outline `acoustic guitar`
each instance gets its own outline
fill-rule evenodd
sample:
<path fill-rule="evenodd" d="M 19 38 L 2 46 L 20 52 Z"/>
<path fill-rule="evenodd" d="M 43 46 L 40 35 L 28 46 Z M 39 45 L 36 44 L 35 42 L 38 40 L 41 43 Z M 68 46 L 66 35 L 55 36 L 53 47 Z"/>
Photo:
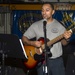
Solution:
<path fill-rule="evenodd" d="M 34 59 L 35 54 L 38 54 L 38 57 L 40 54 L 39 55 L 37 51 L 37 48 L 36 47 L 24 45 L 24 46 L 28 59 L 25 63 L 24 61 L 25 66 L 29 69 L 31 69 L 35 68 L 38 63 L 38 62 L 39 61 Z M 47 44 L 48 47 L 59 41 L 64 38 L 63 34 L 62 34 L 58 36 L 52 40 L 48 41 Z M 44 40 L 45 39 L 41 38 L 38 40 L 43 42 L 42 43 L 41 49 L 40 47 L 39 49 L 41 53 L 42 54 L 45 48 Z M 75 28 L 70 29 L 71 32 L 74 32 L 75 30 Z M 39 59 L 40 59 L 41 58 L 39 58 Z"/>

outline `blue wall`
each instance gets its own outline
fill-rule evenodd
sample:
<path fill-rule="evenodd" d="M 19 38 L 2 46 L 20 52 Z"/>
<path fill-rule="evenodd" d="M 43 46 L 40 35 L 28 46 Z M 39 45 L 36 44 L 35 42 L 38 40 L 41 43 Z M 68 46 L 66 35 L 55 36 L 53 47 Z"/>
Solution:
<path fill-rule="evenodd" d="M 23 34 L 32 23 L 36 21 L 41 19 L 42 18 L 41 15 L 41 11 L 39 10 L 14 10 L 12 11 L 13 15 L 13 21 L 12 30 L 12 34 L 14 34 L 18 35 L 19 38 L 21 38 Z M 66 11 L 67 10 L 63 11 L 57 10 L 53 16 L 53 17 L 59 21 L 59 22 L 63 22 L 65 27 L 67 28 L 72 25 L 74 26 L 75 18 L 75 11 L 72 10 L 68 11 L 70 10 Z M 73 41 L 71 40 L 75 40 L 75 34 L 73 34 L 70 40 Z"/>

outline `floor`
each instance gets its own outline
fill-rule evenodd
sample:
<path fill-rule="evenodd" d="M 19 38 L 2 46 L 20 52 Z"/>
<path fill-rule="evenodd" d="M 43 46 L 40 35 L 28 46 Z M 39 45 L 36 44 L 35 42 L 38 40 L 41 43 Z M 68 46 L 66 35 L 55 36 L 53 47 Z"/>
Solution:
<path fill-rule="evenodd" d="M 28 70 L 23 63 L 23 61 L 19 59 L 15 59 L 11 58 L 13 59 L 10 58 L 9 59 L 5 59 L 5 60 L 4 64 L 5 63 L 4 65 L 1 61 L 0 64 L 0 75 L 37 75 L 36 70 Z M 0 58 L 0 60 L 1 60 L 1 59 Z"/>
<path fill-rule="evenodd" d="M 22 69 L 20 68 L 7 66 L 4 68 L 4 71 L 1 71 L 0 75 L 26 75 Z"/>
<path fill-rule="evenodd" d="M 2 60 L 2 57 L 1 57 L 2 55 L 0 54 L 0 75 L 37 75 L 37 73 L 35 69 L 34 70 L 29 70 L 25 67 L 25 65 L 23 64 L 23 60 L 20 59 L 15 59 L 15 58 L 5 58 L 5 60 Z M 63 53 L 64 64 L 66 68 L 66 62 L 67 62 L 68 55 L 72 52 L 72 53 L 75 52 L 75 43 L 74 46 L 73 45 L 72 46 L 70 45 L 68 47 L 63 47 L 64 51 Z M 73 67 L 72 66 L 70 67 L 70 65 L 69 65 L 69 68 L 67 70 L 69 70 L 72 67 L 73 68 L 73 70 L 72 69 L 70 71 L 68 71 L 69 74 L 66 75 L 75 75 L 75 68 L 73 64 Z M 71 62 L 71 65 L 72 65 L 72 62 L 74 62 L 75 59 L 75 56 L 74 56 L 74 60 L 69 59 L 68 62 Z M 71 71 L 71 74 L 69 73 Z M 71 58 L 71 56 L 69 58 Z M 73 57 L 72 58 L 73 59 Z M 2 68 L 2 67 L 4 67 Z M 74 71 L 72 72 L 72 71 Z M 74 67 L 74 68 L 73 67 Z M 73 73 L 73 74 L 72 74 Z"/>

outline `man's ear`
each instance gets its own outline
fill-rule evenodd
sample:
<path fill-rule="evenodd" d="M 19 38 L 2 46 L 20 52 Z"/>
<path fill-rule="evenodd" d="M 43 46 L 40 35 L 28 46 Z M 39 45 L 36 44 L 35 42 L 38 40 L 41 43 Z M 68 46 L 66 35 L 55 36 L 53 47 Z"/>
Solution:
<path fill-rule="evenodd" d="M 52 15 L 55 13 L 55 10 L 53 10 Z"/>

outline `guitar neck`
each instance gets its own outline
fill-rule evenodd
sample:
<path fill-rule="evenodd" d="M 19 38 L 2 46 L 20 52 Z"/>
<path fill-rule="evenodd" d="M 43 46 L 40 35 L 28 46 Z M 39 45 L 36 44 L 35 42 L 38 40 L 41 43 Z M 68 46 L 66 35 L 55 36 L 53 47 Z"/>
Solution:
<path fill-rule="evenodd" d="M 50 46 L 55 43 L 59 41 L 63 38 L 63 34 L 60 35 L 53 39 L 47 42 L 47 46 Z M 45 44 L 43 44 L 42 47 L 43 50 L 45 48 Z"/>
<path fill-rule="evenodd" d="M 64 34 L 62 34 L 53 39 L 47 42 L 47 46 L 50 46 L 64 38 Z M 75 33 L 75 26 L 73 29 L 72 27 L 69 31 L 73 33 L 74 31 Z M 42 47 L 42 49 L 45 49 L 45 44 L 43 44 Z"/>
<path fill-rule="evenodd" d="M 48 42 L 47 43 L 48 46 L 50 46 L 55 43 L 59 41 L 63 38 L 63 34 L 61 35 L 60 35 L 57 37 Z"/>

